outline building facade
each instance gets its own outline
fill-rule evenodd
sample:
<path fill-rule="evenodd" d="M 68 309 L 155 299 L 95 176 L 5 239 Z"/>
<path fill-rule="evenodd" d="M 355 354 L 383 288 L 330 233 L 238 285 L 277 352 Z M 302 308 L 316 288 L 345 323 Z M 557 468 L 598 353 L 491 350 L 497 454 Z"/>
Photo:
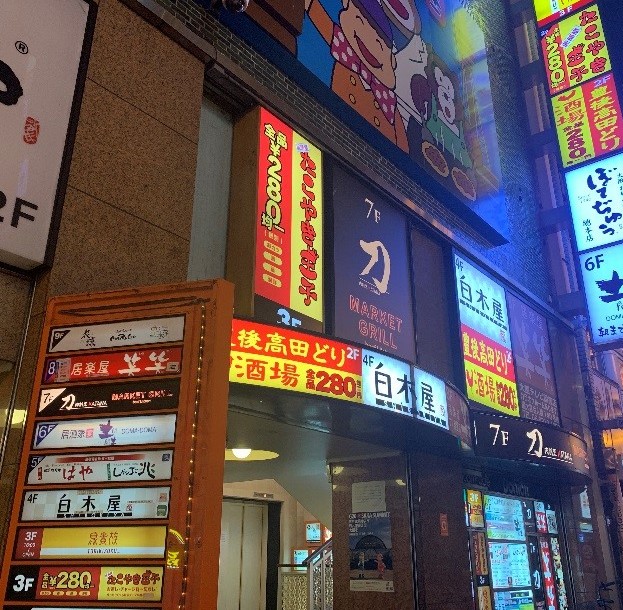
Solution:
<path fill-rule="evenodd" d="M 22 435 L 46 304 L 52 296 L 224 277 L 236 285 L 221 541 L 211 541 L 221 558 L 219 607 L 300 608 L 299 571 L 291 566 L 332 538 L 332 605 L 337 609 L 374 607 L 443 609 L 577 608 L 595 599 L 597 585 L 615 577 L 618 478 L 602 457 L 602 436 L 594 433 L 596 397 L 586 382 L 595 355 L 570 317 L 581 310 L 572 303 L 578 282 L 561 261 L 573 251 L 570 223 L 551 194 L 552 131 L 537 121 L 529 98 L 540 55 L 523 52 L 538 43 L 532 5 L 491 0 L 467 2 L 251 2 L 247 8 L 182 0 L 49 0 L 86 11 L 75 69 L 58 168 L 41 167 L 56 177 L 49 237 L 40 260 L 21 251 L 14 234 L 34 213 L 17 177 L 14 198 L 2 191 L 3 235 L 0 301 L 0 406 L 3 414 L 1 512 L 10 511 L 19 462 L 28 445 Z M 19 77 L 19 60 L 38 49 L 16 26 L 1 62 Z M 20 114 L 18 140 L 33 148 L 47 132 L 43 113 L 30 109 L 26 123 Z M 265 454 L 247 462 L 228 453 L 241 447 Z M 1 103 L 0 114 L 20 106 L 16 103 Z"/>

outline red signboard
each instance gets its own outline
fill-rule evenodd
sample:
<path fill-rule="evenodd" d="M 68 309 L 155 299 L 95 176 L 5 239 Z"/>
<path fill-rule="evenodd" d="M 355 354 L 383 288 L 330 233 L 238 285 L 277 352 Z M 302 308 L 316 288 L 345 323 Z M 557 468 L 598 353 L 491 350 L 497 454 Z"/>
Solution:
<path fill-rule="evenodd" d="M 593 5 L 580 12 L 565 18 L 541 33 L 541 43 L 546 69 L 550 94 L 554 94 L 591 79 L 611 70 L 611 65 L 600 16 L 597 6 Z"/>
<path fill-rule="evenodd" d="M 277 328 L 234 318 L 232 327 L 230 381 L 328 396 L 361 403 L 362 349 L 322 337 L 317 337 L 283 328 Z"/>
<path fill-rule="evenodd" d="M 75 382 L 96 379 L 115 379 L 152 376 L 164 374 L 175 374 L 181 372 L 182 347 L 164 349 L 157 348 L 153 349 L 132 350 L 92 354 L 78 355 L 67 357 L 48 357 L 45 361 L 42 384 Z"/>
<path fill-rule="evenodd" d="M 255 278 L 255 294 L 273 304 L 270 320 L 276 320 L 279 307 L 287 308 L 288 319 L 295 312 L 320 323 L 323 319 L 323 297 L 322 166 L 321 152 L 314 146 L 290 127 L 264 109 L 260 110 L 259 129 L 258 191 L 256 227 Z"/>
<path fill-rule="evenodd" d="M 539 543 L 542 569 L 544 590 L 545 590 L 546 604 L 548 610 L 558 610 L 558 604 L 556 594 L 554 568 L 551 553 L 547 539 L 539 537 Z"/>
<path fill-rule="evenodd" d="M 584 83 L 552 98 L 552 102 L 562 161 L 565 168 L 605 155 L 620 149 L 623 145 L 623 118 L 613 75 L 610 73 L 596 79 Z"/>

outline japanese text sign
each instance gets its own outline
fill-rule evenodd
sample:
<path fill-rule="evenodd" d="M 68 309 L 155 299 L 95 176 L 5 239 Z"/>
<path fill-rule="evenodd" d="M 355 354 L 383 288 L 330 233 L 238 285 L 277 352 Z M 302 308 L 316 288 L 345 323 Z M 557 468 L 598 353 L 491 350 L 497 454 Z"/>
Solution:
<path fill-rule="evenodd" d="M 415 362 L 415 341 L 413 320 L 412 293 L 407 236 L 406 217 L 368 187 L 338 166 L 333 166 L 334 252 L 335 334 L 344 339 L 361 343 L 411 362 Z"/>
<path fill-rule="evenodd" d="M 76 489 L 46 490 L 30 491 L 24 494 L 21 516 L 22 521 L 90 520 L 95 519 L 161 519 L 167 517 L 170 492 L 170 487 L 143 487 L 138 488 Z"/>
<path fill-rule="evenodd" d="M 102 600 L 134 602 L 159 601 L 162 595 L 163 568 L 154 566 L 149 567 L 129 565 L 121 566 L 73 566 L 69 568 L 54 566 L 32 566 L 23 565 L 10 567 L 8 580 L 11 585 L 6 598 L 12 601 L 45 600 L 63 602 L 67 601 L 75 605 L 78 600 Z"/>
<path fill-rule="evenodd" d="M 29 459 L 26 484 L 30 485 L 51 484 L 74 484 L 108 482 L 120 482 L 165 480 L 171 478 L 172 459 L 173 455 L 170 449 L 160 451 L 136 451 L 128 452 L 33 456 Z"/>
<path fill-rule="evenodd" d="M 323 317 L 323 249 L 322 156 L 320 150 L 290 127 L 264 109 L 260 109 L 259 144 L 255 268 L 256 313 L 272 322 L 277 320 L 277 314 L 286 316 L 291 326 L 304 325 L 305 318 L 316 321 L 315 328 L 321 328 Z M 297 320 L 296 314 L 302 315 L 304 320 Z"/>
<path fill-rule="evenodd" d="M 578 9 L 591 3 L 594 0 L 534 0 L 534 4 L 538 26 L 543 26 L 556 20 Z"/>
<path fill-rule="evenodd" d="M 597 5 L 593 5 L 577 13 L 565 18 L 541 32 L 541 43 L 546 69 L 550 94 L 554 94 L 594 78 L 611 70 L 611 65 L 600 16 Z"/>
<path fill-rule="evenodd" d="M 623 342 L 623 245 L 622 243 L 580 254 L 580 265 L 582 273 L 586 301 L 588 308 L 592 340 L 595 345 L 609 345 Z"/>
<path fill-rule="evenodd" d="M 0 153 L 0 262 L 26 269 L 33 269 L 44 262 L 52 216 L 57 194 L 76 86 L 80 79 L 80 65 L 91 4 L 81 0 L 70 2 L 55 1 L 42 3 L 38 0 L 3 0 L 0 6 L 0 121 L 2 127 L 2 145 Z"/>
<path fill-rule="evenodd" d="M 278 388 L 361 402 L 361 349 L 323 337 L 317 337 L 283 328 L 277 328 L 246 321 L 234 319 L 232 327 L 230 381 L 234 382 Z"/>
<path fill-rule="evenodd" d="M 455 253 L 455 272 L 461 328 L 461 340 L 465 370 L 468 398 L 474 401 L 510 415 L 519 416 L 519 411 L 505 294 L 505 289 L 487 276 L 466 259 Z"/>
<path fill-rule="evenodd" d="M 125 351 L 93 354 L 67 357 L 55 357 L 45 358 L 43 384 L 62 383 L 99 379 L 119 379 L 133 377 L 145 377 L 166 374 L 175 374 L 180 372 L 181 366 L 182 349 L 178 347 L 170 349 L 164 349 Z"/>
<path fill-rule="evenodd" d="M 51 330 L 48 345 L 48 351 L 52 353 L 100 349 L 101 348 L 121 347 L 145 344 L 149 345 L 167 342 L 177 342 L 183 340 L 184 330 L 184 316 L 176 316 L 137 320 L 125 320 L 121 322 L 95 324 L 80 326 L 56 327 Z"/>
<path fill-rule="evenodd" d="M 565 168 L 617 151 L 622 147 L 623 129 L 623 119 L 613 75 L 609 73 L 590 81 L 585 82 L 552 98 L 552 103 L 559 146 L 563 164 Z"/>
<path fill-rule="evenodd" d="M 335 341 L 331 339 L 249 321 L 234 319 L 232 329 L 229 382 L 254 385 L 323 396 L 371 406 L 402 415 L 416 418 L 449 431 L 471 445 L 466 401 L 458 392 L 433 375 L 382 353 Z"/>
<path fill-rule="evenodd" d="M 129 527 L 125 526 L 55 527 L 35 528 L 27 527 L 18 529 L 14 558 L 20 560 L 83 558 L 95 555 L 101 558 L 160 558 L 164 556 L 166 532 L 166 526 L 144 526 L 134 525 Z"/>
<path fill-rule="evenodd" d="M 619 154 L 568 172 L 565 176 L 577 247 L 580 252 L 585 250 L 607 245 L 623 239 L 623 154 Z"/>

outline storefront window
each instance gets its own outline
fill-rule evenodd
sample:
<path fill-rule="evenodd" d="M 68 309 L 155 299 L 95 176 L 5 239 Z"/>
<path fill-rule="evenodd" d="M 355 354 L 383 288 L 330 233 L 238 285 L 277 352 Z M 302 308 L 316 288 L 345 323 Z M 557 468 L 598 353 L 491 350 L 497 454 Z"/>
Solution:
<path fill-rule="evenodd" d="M 470 546 L 474 593 L 478 610 L 568 610 L 567 591 L 559 534 L 559 511 L 551 504 L 544 501 L 485 493 L 477 490 L 465 489 L 466 519 L 470 534 Z"/>

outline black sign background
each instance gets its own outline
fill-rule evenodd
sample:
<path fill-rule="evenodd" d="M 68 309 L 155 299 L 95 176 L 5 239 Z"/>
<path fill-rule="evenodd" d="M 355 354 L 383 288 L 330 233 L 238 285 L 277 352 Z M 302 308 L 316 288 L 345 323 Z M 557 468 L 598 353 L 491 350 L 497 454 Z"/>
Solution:
<path fill-rule="evenodd" d="M 480 456 L 515 460 L 520 460 L 581 473 L 585 475 L 589 474 L 586 443 L 578 437 L 566 431 L 543 424 L 525 420 L 499 416 L 481 412 L 471 412 L 475 441 L 475 453 Z"/>
<path fill-rule="evenodd" d="M 62 393 L 57 396 L 36 413 L 38 417 L 92 413 L 96 415 L 103 413 L 121 413 L 157 409 L 172 409 L 177 407 L 179 402 L 180 378 L 168 378 L 156 379 L 152 378 L 129 382 L 106 384 L 73 385 L 63 389 Z M 40 393 L 40 404 L 46 393 L 60 390 L 62 387 L 43 388 Z"/>
<path fill-rule="evenodd" d="M 337 166 L 332 165 L 333 181 L 334 240 L 335 336 L 356 342 L 415 363 L 415 342 L 413 320 L 411 274 L 410 276 L 406 218 L 375 192 Z"/>

